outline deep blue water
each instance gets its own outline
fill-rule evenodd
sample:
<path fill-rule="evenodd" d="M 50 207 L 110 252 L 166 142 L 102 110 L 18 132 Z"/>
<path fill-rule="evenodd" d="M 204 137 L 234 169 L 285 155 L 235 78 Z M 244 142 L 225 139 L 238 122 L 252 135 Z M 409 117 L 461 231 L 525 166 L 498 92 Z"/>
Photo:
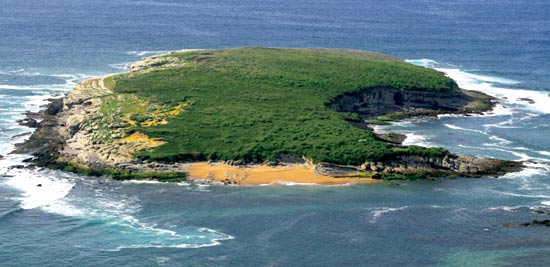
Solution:
<path fill-rule="evenodd" d="M 40 1 L 3 0 L 0 10 L 0 154 L 5 156 L 27 136 L 13 137 L 31 131 L 15 122 L 25 110 L 37 110 L 47 97 L 67 92 L 77 82 L 87 77 L 125 70 L 124 65 L 141 57 L 175 49 L 249 46 L 350 48 L 386 53 L 406 59 L 411 63 L 438 69 L 458 81 L 462 87 L 486 92 L 500 98 L 502 103 L 490 115 L 469 117 L 445 116 L 435 119 L 418 119 L 379 128 L 407 134 L 409 144 L 446 147 L 458 153 L 532 162 L 527 170 L 497 179 L 444 179 L 403 183 L 399 186 L 388 184 L 342 186 L 335 187 L 301 186 L 232 187 L 187 183 L 171 184 L 124 183 L 44 170 L 9 169 L 24 159 L 26 155 L 10 155 L 0 161 L 0 266 L 425 266 L 550 266 L 550 232 L 548 227 L 503 227 L 507 223 L 518 223 L 549 218 L 533 211 L 550 209 L 550 72 L 550 1 L 527 1 L 358 1 L 252 0 L 200 1 L 62 0 Z M 536 104 L 519 101 L 519 97 L 530 97 Z"/>

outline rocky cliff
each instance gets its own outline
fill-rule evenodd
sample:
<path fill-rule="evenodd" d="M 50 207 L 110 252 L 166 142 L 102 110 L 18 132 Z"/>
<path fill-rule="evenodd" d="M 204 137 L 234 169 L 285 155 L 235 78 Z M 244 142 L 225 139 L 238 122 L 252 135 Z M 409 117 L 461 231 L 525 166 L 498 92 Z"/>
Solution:
<path fill-rule="evenodd" d="M 412 115 L 433 115 L 445 113 L 460 113 L 484 111 L 492 106 L 491 102 L 492 97 L 476 92 L 464 90 L 457 90 L 453 92 L 445 92 L 445 93 L 425 91 L 408 91 L 389 88 L 367 88 L 359 91 L 342 94 L 336 97 L 326 105 L 333 110 L 340 112 L 349 112 L 358 114 L 365 120 L 396 112 L 403 112 Z"/>
<path fill-rule="evenodd" d="M 375 162 L 366 162 L 360 166 L 342 166 L 330 164 L 318 164 L 316 167 L 316 173 L 337 177 L 347 177 L 351 175 L 364 175 L 376 178 L 393 178 L 399 176 L 415 178 L 416 177 L 459 176 L 466 177 L 498 176 L 521 169 L 523 165 L 521 162 L 510 161 L 506 161 L 495 159 L 480 158 L 461 155 L 456 155 L 448 152 L 441 156 L 427 157 L 406 155 L 407 156 L 399 156 Z"/>

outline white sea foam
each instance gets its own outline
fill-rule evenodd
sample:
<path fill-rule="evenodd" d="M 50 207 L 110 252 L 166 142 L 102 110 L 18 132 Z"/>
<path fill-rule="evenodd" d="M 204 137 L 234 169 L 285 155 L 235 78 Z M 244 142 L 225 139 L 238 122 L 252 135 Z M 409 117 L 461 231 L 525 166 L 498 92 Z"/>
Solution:
<path fill-rule="evenodd" d="M 118 192 L 111 193 L 111 191 L 118 190 L 117 183 L 105 184 L 95 189 L 95 194 L 87 197 L 70 197 L 61 198 L 41 208 L 48 212 L 66 216 L 104 222 L 110 229 L 109 232 L 117 232 L 116 243 L 110 244 L 118 246 L 114 250 L 137 248 L 196 248 L 219 245 L 222 240 L 232 239 L 235 237 L 207 228 L 199 228 L 187 227 L 180 231 L 158 227 L 156 224 L 143 222 L 134 215 L 141 210 L 138 197 L 125 195 Z M 83 180 L 79 186 L 87 187 L 94 186 L 94 181 Z"/>
<path fill-rule="evenodd" d="M 550 199 L 550 195 L 546 195 L 538 194 L 534 195 L 528 194 L 523 194 L 508 192 L 499 192 L 506 195 L 516 196 L 518 197 L 535 198 L 546 198 Z"/>
<path fill-rule="evenodd" d="M 499 87 L 498 84 L 510 86 L 519 84 L 521 82 L 510 79 L 499 77 L 484 75 L 470 73 L 457 68 L 450 68 L 440 67 L 440 64 L 435 61 L 427 59 L 419 60 L 407 60 L 407 62 L 421 66 L 435 69 L 444 73 L 451 78 L 455 80 L 460 87 L 466 89 L 479 91 L 498 98 L 504 103 L 503 108 L 508 110 L 504 113 L 510 113 L 510 109 L 519 109 L 535 111 L 536 113 L 550 114 L 550 97 L 549 92 L 541 91 L 528 90 L 517 88 L 512 89 Z M 488 114 L 505 111 L 501 108 L 500 110 L 494 110 Z M 528 103 L 531 99 L 534 103 Z"/>
<path fill-rule="evenodd" d="M 497 206 L 495 207 L 491 207 L 487 208 L 487 210 L 496 211 L 500 211 L 515 212 L 523 210 L 524 211 L 531 210 L 529 211 L 538 210 L 542 207 L 540 206 Z M 546 204 L 543 204 L 547 201 L 544 201 L 540 203 L 544 205 Z M 550 204 L 550 202 L 547 203 Z"/>
<path fill-rule="evenodd" d="M 166 54 L 170 53 L 187 52 L 196 51 L 207 50 L 205 49 L 179 49 L 181 50 L 171 51 L 161 51 L 163 50 L 155 51 L 131 51 L 125 52 L 129 55 L 134 55 L 142 57 L 150 56 L 154 56 Z"/>
<path fill-rule="evenodd" d="M 43 172 L 36 170 L 25 168 L 9 168 L 21 161 L 21 157 L 7 156 L 5 159 L 1 160 L 0 169 L 1 174 L 6 177 L 3 182 L 4 184 L 20 191 L 21 193 L 17 200 L 18 200 L 22 209 L 32 209 L 46 206 L 66 196 L 71 190 L 74 184 L 73 180 L 67 178 L 63 179 L 52 178 L 50 172 Z"/>
<path fill-rule="evenodd" d="M 121 63 L 109 64 L 110 67 L 117 70 L 122 70 L 126 71 L 128 68 L 128 66 L 133 62 L 125 62 Z"/>
<path fill-rule="evenodd" d="M 527 167 L 521 170 L 522 171 L 516 172 L 508 173 L 498 178 L 503 179 L 525 179 L 533 176 L 542 175 L 548 174 L 549 170 L 547 165 L 543 164 L 533 163 L 525 163 L 523 164 Z"/>
<path fill-rule="evenodd" d="M 429 138 L 428 136 L 421 135 L 414 133 L 407 133 L 406 136 L 406 138 L 402 144 L 406 146 L 413 145 L 421 146 L 426 147 L 433 147 L 434 145 L 428 142 Z"/>
<path fill-rule="evenodd" d="M 451 129 L 463 131 L 467 131 L 479 133 L 485 135 L 487 135 L 487 133 L 483 131 L 475 129 L 471 129 L 465 128 L 458 126 L 450 124 L 443 124 L 443 126 L 444 126 Z"/>
<path fill-rule="evenodd" d="M 434 60 L 428 59 L 412 59 L 410 60 L 404 60 L 407 62 L 415 65 L 422 66 L 428 68 L 433 68 L 437 67 L 440 63 Z"/>
<path fill-rule="evenodd" d="M 495 135 L 490 135 L 489 138 L 491 140 L 496 141 L 499 143 L 497 144 L 503 145 L 507 145 L 513 143 L 512 141 L 499 137 Z"/>
<path fill-rule="evenodd" d="M 153 258 L 158 265 L 163 265 L 170 261 L 170 258 L 168 257 L 155 257 Z"/>
<path fill-rule="evenodd" d="M 500 104 L 496 104 L 493 108 L 492 110 L 485 112 L 481 115 L 480 116 L 488 116 L 486 117 L 495 116 L 509 116 L 514 114 L 514 110 L 506 105 Z M 471 116 L 479 116 L 475 114 Z"/>
<path fill-rule="evenodd" d="M 44 76 L 58 78 L 66 78 L 77 79 L 82 76 L 88 76 L 84 74 L 63 74 L 55 73 L 43 72 L 31 70 L 21 69 L 17 69 L 19 70 L 0 70 L 0 74 L 4 75 L 17 76 L 31 77 L 32 76 Z"/>
<path fill-rule="evenodd" d="M 550 201 L 542 201 L 541 204 L 546 206 L 550 206 Z"/>
<path fill-rule="evenodd" d="M 319 184 L 313 183 L 301 183 L 297 182 L 279 181 L 275 181 L 269 184 L 270 185 L 276 185 L 293 186 L 316 186 Z"/>
<path fill-rule="evenodd" d="M 371 211 L 372 217 L 373 218 L 369 221 L 372 223 L 376 223 L 379 218 L 383 215 L 387 213 L 402 210 L 409 208 L 409 206 L 404 206 L 402 207 L 394 208 L 386 207 L 376 208 L 375 210 Z"/>
<path fill-rule="evenodd" d="M 501 143 L 497 144 L 491 143 L 483 143 L 484 149 L 488 149 L 491 150 L 504 152 L 509 153 L 517 157 L 521 160 L 545 160 L 540 158 L 532 157 L 525 153 L 517 151 L 518 150 L 522 151 L 531 152 L 532 151 L 528 149 L 523 147 L 510 147 L 505 145 L 508 143 Z M 469 147 L 471 148 L 479 148 L 477 147 Z M 462 146 L 464 147 L 468 147 L 469 146 Z"/>
<path fill-rule="evenodd" d="M 153 180 L 127 180 L 120 183 L 125 184 L 155 184 L 157 185 L 162 184 L 166 184 L 164 183 L 159 181 Z"/>
<path fill-rule="evenodd" d="M 21 192 L 20 196 L 16 200 L 19 202 L 22 209 L 27 209 L 42 208 L 53 203 L 69 194 L 74 184 L 74 180 L 68 177 L 58 178 L 52 178 L 55 172 L 49 171 L 40 171 L 35 169 L 23 168 L 13 168 L 12 166 L 19 165 L 23 165 L 22 160 L 30 155 L 9 155 L 0 161 L 0 175 L 4 176 L 1 182 L 5 185 L 13 188 Z M 22 69 L 20 70 L 8 71 L 7 75 L 28 76 L 49 76 L 64 79 L 65 84 L 49 84 L 25 86 L 7 85 L 0 85 L 0 89 L 17 90 L 26 90 L 31 91 L 34 95 L 23 96 L 13 100 L 14 103 L 20 103 L 20 106 L 15 105 L 8 110 L 1 110 L 0 115 L 11 120 L 2 125 L 2 131 L 8 131 L 14 135 L 31 131 L 32 129 L 17 124 L 16 120 L 23 117 L 22 112 L 27 111 L 38 111 L 43 105 L 47 104 L 46 99 L 63 96 L 55 91 L 67 91 L 79 80 L 87 75 L 57 74 L 52 74 L 36 72 L 29 72 L 26 70 Z M 30 136 L 26 135 L 13 139 L 10 138 L 8 142 L 2 144 L 0 153 L 4 155 L 14 149 L 14 142 L 19 142 L 24 140 Z"/>
<path fill-rule="evenodd" d="M 507 109 L 517 109 L 515 108 L 534 111 L 539 113 L 550 114 L 550 97 L 547 92 L 528 90 L 516 88 L 512 89 L 495 86 L 494 84 L 500 84 L 513 85 L 519 82 L 503 78 L 471 74 L 458 69 L 450 69 L 436 68 L 436 70 L 443 72 L 447 75 L 455 80 L 461 88 L 479 91 L 495 97 L 499 98 Z M 529 103 L 529 101 L 533 101 L 533 103 Z"/>
<path fill-rule="evenodd" d="M 441 68 L 434 68 L 445 73 L 450 76 L 457 81 L 457 83 L 466 85 L 481 84 L 485 82 L 510 85 L 518 84 L 521 82 L 505 78 L 492 76 L 482 75 L 470 73 L 459 69 Z"/>
<path fill-rule="evenodd" d="M 126 180 L 119 183 L 126 184 L 138 184 L 157 185 L 165 185 L 167 184 L 181 186 L 187 187 L 191 185 L 190 183 L 186 182 L 169 183 L 157 181 L 155 180 Z M 201 186 L 208 186 L 206 185 L 198 185 Z"/>
<path fill-rule="evenodd" d="M 149 51 L 145 50 L 147 51 L 131 51 L 125 52 L 129 55 L 134 55 L 142 57 L 147 56 L 158 55 L 167 53 L 169 51 L 159 50 L 153 51 Z"/>
<path fill-rule="evenodd" d="M 498 206 L 496 207 L 489 207 L 488 210 L 495 211 L 495 210 L 499 210 L 511 212 L 515 212 L 518 209 L 524 207 L 522 206 Z"/>
<path fill-rule="evenodd" d="M 63 91 L 67 91 L 78 82 L 86 78 L 92 77 L 91 75 L 81 74 L 54 74 L 36 73 L 36 75 L 53 77 L 54 78 L 58 78 L 64 80 L 64 83 L 47 84 L 27 85 L 18 85 L 4 84 L 0 84 L 0 90 L 14 90 L 33 91 L 38 93 L 42 92 Z"/>
<path fill-rule="evenodd" d="M 92 196 L 73 196 L 67 195 L 75 185 L 75 180 L 67 178 L 67 174 L 48 171 L 41 172 L 24 168 L 8 168 L 16 163 L 20 163 L 24 156 L 20 155 L 0 160 L 0 174 L 8 176 L 3 182 L 7 185 L 23 192 L 19 199 L 21 208 L 26 209 L 38 208 L 50 213 L 71 217 L 101 221 L 118 233 L 117 243 L 110 245 L 117 245 L 116 250 L 127 248 L 161 248 L 165 247 L 182 248 L 196 248 L 219 245 L 222 240 L 232 239 L 235 237 L 207 228 L 191 228 L 181 231 L 159 228 L 154 224 L 142 222 L 133 215 L 141 209 L 138 198 L 129 196 L 116 192 L 112 193 L 113 189 L 118 191 L 120 183 L 103 183 L 98 187 L 98 181 L 92 180 L 81 180 L 79 185 L 88 188 L 95 188 Z"/>
<path fill-rule="evenodd" d="M 452 129 L 458 130 L 473 131 L 478 131 L 476 130 L 466 129 L 455 125 L 449 124 L 442 124 L 446 127 Z"/>

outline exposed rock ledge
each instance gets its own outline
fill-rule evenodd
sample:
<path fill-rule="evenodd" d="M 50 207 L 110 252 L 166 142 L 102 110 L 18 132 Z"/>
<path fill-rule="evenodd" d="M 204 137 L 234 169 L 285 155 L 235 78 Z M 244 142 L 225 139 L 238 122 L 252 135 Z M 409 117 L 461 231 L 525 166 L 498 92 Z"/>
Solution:
<path fill-rule="evenodd" d="M 387 175 L 398 174 L 414 176 L 417 175 L 446 176 L 480 177 L 485 175 L 492 176 L 497 176 L 518 170 L 522 167 L 522 162 L 506 161 L 494 159 L 478 158 L 469 156 L 457 155 L 451 153 L 447 153 L 441 157 L 399 156 L 385 161 L 373 162 L 366 162 L 360 166 L 342 166 L 322 163 L 317 165 L 315 171 L 320 174 L 336 177 L 346 177 L 353 173 L 366 173 L 371 174 L 373 178 L 381 178 Z"/>
<path fill-rule="evenodd" d="M 18 146 L 17 152 L 34 152 L 35 157 L 33 161 L 36 165 L 57 168 L 65 166 L 69 163 L 97 170 L 112 169 L 128 173 L 145 172 L 159 172 L 164 173 L 188 171 L 188 165 L 183 163 L 166 164 L 138 161 L 131 156 L 132 152 L 148 147 L 148 141 L 118 141 L 108 144 L 97 144 L 92 140 L 99 125 L 84 123 L 88 119 L 97 115 L 103 98 L 112 94 L 111 90 L 105 86 L 105 77 L 86 80 L 77 85 L 65 98 L 54 100 L 42 114 L 30 114 L 28 119 L 37 129 L 28 141 Z M 358 113 L 364 120 L 395 112 L 404 112 L 407 116 L 422 115 L 434 115 L 444 113 L 464 113 L 480 111 L 482 106 L 486 109 L 491 107 L 490 102 L 492 98 L 477 92 L 458 90 L 454 93 L 439 94 L 420 91 L 405 91 L 388 88 L 370 88 L 358 92 L 342 94 L 326 105 L 336 111 Z M 442 156 L 432 157 L 408 156 L 399 156 L 377 162 L 366 162 L 360 166 L 345 166 L 323 163 L 314 165 L 315 173 L 335 177 L 355 177 L 392 178 L 392 175 L 417 176 L 464 176 L 468 177 L 493 176 L 520 170 L 524 165 L 520 162 L 478 158 L 446 153 Z M 165 60 L 161 62 L 154 58 L 148 58 L 131 66 L 132 70 L 174 63 Z M 294 164 L 311 164 L 304 161 L 286 163 L 284 159 L 277 165 Z M 350 122 L 361 128 L 370 129 L 367 124 L 360 122 Z M 116 135 L 120 125 L 110 125 L 110 130 Z M 37 115 L 41 117 L 41 121 L 36 120 Z"/>
<path fill-rule="evenodd" d="M 423 91 L 408 91 L 389 88 L 367 88 L 356 92 L 346 93 L 338 96 L 328 103 L 327 106 L 335 111 L 356 113 L 366 120 L 397 112 L 401 112 L 407 116 L 447 114 L 463 114 L 483 112 L 492 108 L 494 98 L 479 92 L 466 90 L 459 90 L 443 93 Z"/>

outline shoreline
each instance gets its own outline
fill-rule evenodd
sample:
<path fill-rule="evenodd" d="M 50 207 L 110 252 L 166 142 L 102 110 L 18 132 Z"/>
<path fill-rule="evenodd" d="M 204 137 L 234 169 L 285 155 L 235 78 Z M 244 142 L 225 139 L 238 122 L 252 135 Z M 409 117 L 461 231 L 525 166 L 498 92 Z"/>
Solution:
<path fill-rule="evenodd" d="M 371 183 L 386 179 L 412 179 L 443 176 L 463 176 L 467 177 L 498 176 L 508 172 L 520 170 L 524 164 L 519 162 L 485 159 L 456 155 L 446 152 L 436 156 L 397 155 L 387 161 L 365 162 L 360 166 L 348 166 L 325 163 L 310 164 L 310 160 L 291 154 L 289 159 L 280 162 L 263 164 L 251 163 L 247 165 L 231 162 L 199 162 L 165 163 L 140 161 L 133 158 L 132 153 L 141 149 L 155 147 L 163 143 L 136 132 L 132 136 L 116 140 L 111 143 L 99 144 L 94 141 L 95 134 L 102 131 L 113 136 L 123 136 L 123 127 L 106 125 L 99 123 L 85 123 L 87 119 L 98 115 L 103 101 L 108 97 L 117 97 L 110 88 L 112 80 L 107 82 L 106 79 L 122 73 L 114 73 L 98 77 L 87 79 L 79 83 L 62 99 L 54 100 L 39 114 L 30 114 L 25 122 L 33 124 L 37 129 L 25 143 L 18 145 L 17 151 L 35 151 L 33 163 L 39 166 L 63 170 L 92 176 L 109 175 L 118 180 L 137 179 L 153 179 L 161 181 L 202 180 L 219 182 L 224 184 L 261 185 L 277 183 L 295 183 L 329 185 L 338 185 L 354 183 Z M 436 116 L 442 114 L 466 114 L 479 113 L 492 109 L 494 98 L 479 92 L 462 90 L 454 93 L 440 96 L 432 93 L 406 92 L 385 88 L 372 88 L 338 96 L 326 106 L 337 112 L 348 112 L 349 106 L 361 104 L 357 99 L 375 99 L 376 103 L 367 103 L 371 106 L 381 101 L 393 100 L 396 93 L 405 94 L 405 100 L 422 102 L 431 99 L 442 106 L 438 109 L 428 105 L 413 106 L 408 109 L 395 105 L 379 110 L 369 110 L 357 113 L 365 121 L 347 121 L 354 126 L 372 132 L 383 141 L 398 146 L 403 142 L 403 137 L 392 133 L 377 134 L 369 124 L 369 119 L 374 119 L 383 123 L 419 116 Z M 132 64 L 126 74 L 149 69 L 166 59 L 159 56 L 152 56 Z M 168 60 L 168 67 L 178 66 L 176 61 Z M 377 95 L 378 100 L 370 96 Z"/>

